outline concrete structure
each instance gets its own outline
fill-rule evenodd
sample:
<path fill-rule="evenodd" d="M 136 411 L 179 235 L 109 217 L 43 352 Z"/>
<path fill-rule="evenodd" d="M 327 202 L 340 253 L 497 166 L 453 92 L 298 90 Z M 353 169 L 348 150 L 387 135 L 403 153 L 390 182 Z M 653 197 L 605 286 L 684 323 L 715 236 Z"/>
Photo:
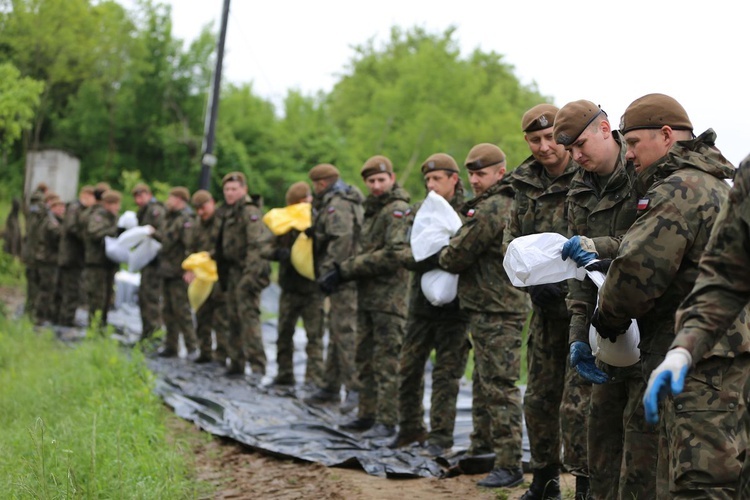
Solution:
<path fill-rule="evenodd" d="M 39 151 L 29 151 L 26 156 L 24 194 L 27 200 L 35 188 L 40 182 L 44 182 L 65 201 L 71 201 L 77 198 L 78 185 L 80 168 L 80 160 L 66 152 L 61 150 L 48 149 Z"/>

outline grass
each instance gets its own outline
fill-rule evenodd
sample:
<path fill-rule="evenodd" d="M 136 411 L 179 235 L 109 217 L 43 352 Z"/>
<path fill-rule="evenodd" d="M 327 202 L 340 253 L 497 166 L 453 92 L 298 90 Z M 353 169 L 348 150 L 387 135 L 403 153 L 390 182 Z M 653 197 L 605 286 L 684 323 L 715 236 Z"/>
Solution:
<path fill-rule="evenodd" d="M 5 498 L 144 498 L 194 498 L 205 494 L 206 485 L 200 485 L 192 478 L 193 468 L 187 443 L 168 437 L 166 423 L 171 414 L 153 392 L 153 378 L 139 352 L 133 350 L 130 357 L 112 340 L 96 336 L 71 348 L 57 341 L 50 331 L 36 333 L 27 321 L 13 321 L 0 310 L 0 427 L 0 490 Z"/>

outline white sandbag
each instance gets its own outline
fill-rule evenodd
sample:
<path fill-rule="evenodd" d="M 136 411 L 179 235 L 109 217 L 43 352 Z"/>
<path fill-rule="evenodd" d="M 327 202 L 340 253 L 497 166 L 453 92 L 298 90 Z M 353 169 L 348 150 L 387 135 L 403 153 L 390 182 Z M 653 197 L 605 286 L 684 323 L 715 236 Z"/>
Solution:
<path fill-rule="evenodd" d="M 162 245 L 152 238 L 149 237 L 145 239 L 133 249 L 129 252 L 128 267 L 130 272 L 138 272 L 152 261 L 157 255 Z"/>
<path fill-rule="evenodd" d="M 105 254 L 108 259 L 116 263 L 123 263 L 128 262 L 129 254 L 129 249 L 120 245 L 117 238 L 105 236 L 104 240 L 105 246 Z"/>
<path fill-rule="evenodd" d="M 503 266 L 512 284 L 517 287 L 522 287 L 559 282 L 572 278 L 583 280 L 586 275 L 585 269 L 581 268 L 571 259 L 562 260 L 562 246 L 569 239 L 560 234 L 549 232 L 536 234 L 515 238 L 509 245 L 503 261 Z"/>
<path fill-rule="evenodd" d="M 132 211 L 125 211 L 120 217 L 117 224 L 118 228 L 131 229 L 135 227 L 138 226 L 138 221 L 136 213 Z"/>
<path fill-rule="evenodd" d="M 129 250 L 137 245 L 148 237 L 150 230 L 148 226 L 137 226 L 123 232 L 117 239 L 119 245 Z"/>
<path fill-rule="evenodd" d="M 441 196 L 431 190 L 415 216 L 410 239 L 412 253 L 415 261 L 420 262 L 435 254 L 448 244 L 451 238 L 462 225 L 461 219 L 448 202 Z"/>
<path fill-rule="evenodd" d="M 440 269 L 434 269 L 423 274 L 421 278 L 421 287 L 425 296 L 433 306 L 440 306 L 451 303 L 456 298 L 459 276 Z"/>

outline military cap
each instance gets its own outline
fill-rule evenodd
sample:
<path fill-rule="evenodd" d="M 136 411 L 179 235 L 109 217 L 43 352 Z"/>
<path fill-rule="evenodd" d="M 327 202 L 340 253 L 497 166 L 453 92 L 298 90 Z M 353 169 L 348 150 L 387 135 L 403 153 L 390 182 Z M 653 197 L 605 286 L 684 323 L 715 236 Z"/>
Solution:
<path fill-rule="evenodd" d="M 577 100 L 569 103 L 562 107 L 558 112 L 555 119 L 553 133 L 556 143 L 566 146 L 570 146 L 593 121 L 598 116 L 602 113 L 606 114 L 599 106 L 588 100 Z"/>
<path fill-rule="evenodd" d="M 302 201 L 311 194 L 310 186 L 304 181 L 299 181 L 291 185 L 288 189 L 285 197 L 287 205 L 290 205 L 298 203 Z"/>
<path fill-rule="evenodd" d="M 551 104 L 544 103 L 535 106 L 528 110 L 522 117 L 522 130 L 525 132 L 531 132 L 546 129 L 552 127 L 554 123 L 556 114 L 560 109 Z"/>
<path fill-rule="evenodd" d="M 338 170 L 335 166 L 326 163 L 317 165 L 309 171 L 308 176 L 312 181 L 316 181 L 334 177 L 339 177 L 340 175 Z"/>
<path fill-rule="evenodd" d="M 171 189 L 170 188 L 169 195 L 179 198 L 186 202 L 190 202 L 190 195 L 189 191 L 186 187 L 178 186 Z"/>
<path fill-rule="evenodd" d="M 228 182 L 234 181 L 239 182 L 242 187 L 247 185 L 246 177 L 244 173 L 237 171 L 227 173 L 222 179 L 221 185 L 224 186 Z"/>
<path fill-rule="evenodd" d="M 53 196 L 48 202 L 48 206 L 52 207 L 56 205 L 60 205 L 60 204 L 64 205 L 66 203 L 58 196 Z"/>
<path fill-rule="evenodd" d="M 191 202 L 194 207 L 197 208 L 201 207 L 204 204 L 214 199 L 213 198 L 210 192 L 206 190 L 200 189 L 195 192 L 192 196 Z"/>
<path fill-rule="evenodd" d="M 121 195 L 118 191 L 112 190 L 108 190 L 102 194 L 102 201 L 105 203 L 116 203 L 121 201 Z"/>
<path fill-rule="evenodd" d="M 391 161 L 386 157 L 379 154 L 368 159 L 364 164 L 360 172 L 363 179 L 375 174 L 384 173 L 393 174 L 393 167 Z"/>
<path fill-rule="evenodd" d="M 654 93 L 643 96 L 631 103 L 625 111 L 620 121 L 620 132 L 624 134 L 630 131 L 640 129 L 658 129 L 665 125 L 677 130 L 693 130 L 692 124 L 684 108 L 673 98 L 663 94 Z"/>
<path fill-rule="evenodd" d="M 111 186 L 106 182 L 100 182 L 95 185 L 94 190 L 97 191 L 103 192 L 107 191 L 111 189 Z"/>
<path fill-rule="evenodd" d="M 44 182 L 39 182 L 36 188 L 36 191 L 40 191 L 46 193 L 49 188 L 48 189 L 48 185 Z"/>
<path fill-rule="evenodd" d="M 135 185 L 131 191 L 131 195 L 135 196 L 141 193 L 146 193 L 150 194 L 151 193 L 151 189 L 150 188 L 147 184 L 143 183 L 139 183 Z"/>
<path fill-rule="evenodd" d="M 465 162 L 465 166 L 468 170 L 473 171 L 480 170 L 492 166 L 501 164 L 505 162 L 505 154 L 498 146 L 488 143 L 481 143 L 473 147 L 468 154 Z"/>
<path fill-rule="evenodd" d="M 85 194 L 83 193 L 94 195 L 95 190 L 94 186 L 89 185 L 85 185 L 80 188 L 79 193 L 81 194 Z"/>
<path fill-rule="evenodd" d="M 442 170 L 443 171 L 454 172 L 458 173 L 459 169 L 457 164 L 453 157 L 444 153 L 436 153 L 427 158 L 423 163 L 421 167 L 421 171 L 423 175 L 429 172 Z"/>
<path fill-rule="evenodd" d="M 58 194 L 52 191 L 47 191 L 45 194 L 43 199 L 45 203 L 47 203 L 51 200 L 55 198 L 59 198 Z"/>

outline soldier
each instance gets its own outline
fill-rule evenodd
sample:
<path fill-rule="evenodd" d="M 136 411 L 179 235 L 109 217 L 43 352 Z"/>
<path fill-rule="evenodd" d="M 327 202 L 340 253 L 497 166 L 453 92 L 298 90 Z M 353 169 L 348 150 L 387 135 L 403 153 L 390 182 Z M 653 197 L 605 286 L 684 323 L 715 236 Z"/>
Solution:
<path fill-rule="evenodd" d="M 683 107 L 671 97 L 661 94 L 648 94 L 629 104 L 619 125 L 628 147 L 628 159 L 632 160 L 638 174 L 638 218 L 625 235 L 600 293 L 600 302 L 591 320 L 601 336 L 613 341 L 628 328 L 632 317 L 638 320 L 644 381 L 661 362 L 675 339 L 675 314 L 680 303 L 694 286 L 699 270 L 699 260 L 709 241 L 710 233 L 730 190 L 725 180 L 732 177 L 734 169 L 715 146 L 716 133 L 710 129 L 694 139 L 692 123 Z M 735 356 L 731 347 L 750 342 L 747 311 L 731 325 L 726 342 L 720 342 L 704 354 L 688 384 L 689 394 L 678 396 L 666 402 L 668 421 L 660 427 L 656 493 L 658 497 L 724 497 L 736 491 L 741 469 L 738 453 L 746 443 L 746 434 L 734 430 L 746 408 L 740 402 L 748 364 L 742 355 L 736 365 L 726 356 Z M 717 428 L 731 428 L 736 442 L 720 442 Z"/>
<path fill-rule="evenodd" d="M 21 258 L 22 254 L 22 236 L 19 215 L 21 204 L 18 198 L 14 198 L 12 201 L 11 209 L 5 221 L 5 230 L 3 236 L 3 250 L 10 255 Z"/>
<path fill-rule="evenodd" d="M 162 295 L 162 278 L 158 271 L 159 263 L 158 256 L 140 271 L 141 281 L 138 293 L 138 299 L 142 323 L 141 341 L 145 340 L 152 336 L 154 332 L 162 326 L 161 305 Z M 164 205 L 154 197 L 149 186 L 143 183 L 138 183 L 131 191 L 134 201 L 139 208 L 137 213 L 138 223 L 142 226 L 152 226 L 156 231 L 160 231 L 165 218 L 166 211 Z"/>
<path fill-rule="evenodd" d="M 277 348 L 277 358 L 278 372 L 273 385 L 294 385 L 293 359 L 294 347 L 293 338 L 297 321 L 301 316 L 307 337 L 306 354 L 307 358 L 305 384 L 320 386 L 323 382 L 323 325 L 324 317 L 323 304 L 324 296 L 315 282 L 298 274 L 291 262 L 291 248 L 300 233 L 294 229 L 275 238 L 275 248 L 272 259 L 279 262 L 278 281 L 280 289 Z M 310 203 L 312 199 L 310 187 L 306 182 L 300 181 L 291 185 L 286 194 L 286 202 L 288 206 L 300 203 Z"/>
<path fill-rule="evenodd" d="M 588 468 L 586 446 L 586 418 L 592 384 L 585 380 L 573 369 L 567 369 L 568 337 L 570 318 L 565 301 L 568 289 L 567 282 L 562 282 L 534 286 L 529 289 L 533 309 L 533 313 L 528 333 L 527 362 L 528 382 L 523 402 L 524 415 L 530 443 L 533 483 L 522 499 L 527 500 L 560 498 L 559 480 L 561 444 L 566 470 L 576 476 L 576 498 L 588 498 Z M 511 179 L 515 194 L 511 212 L 509 231 L 504 232 L 506 246 L 517 237 L 546 232 L 568 235 L 566 196 L 572 180 L 580 168 L 570 157 L 563 146 L 556 143 L 553 137 L 553 125 L 558 108 L 549 104 L 539 104 L 526 112 L 521 119 L 524 136 L 532 155 L 513 171 Z"/>
<path fill-rule="evenodd" d="M 643 421 L 640 401 L 644 387 L 639 365 L 623 368 L 613 367 L 594 359 L 589 344 L 590 319 L 596 305 L 597 287 L 590 279 L 582 281 L 569 280 L 568 304 L 571 314 L 569 339 L 572 365 L 585 378 L 593 382 L 588 422 L 588 459 L 591 493 L 593 498 L 650 498 L 654 497 L 656 464 L 655 459 L 657 434 Z M 625 160 L 626 149 L 621 135 L 612 129 L 606 113 L 591 101 L 579 100 L 567 104 L 557 113 L 553 130 L 556 142 L 563 145 L 582 168 L 571 182 L 568 195 L 568 224 L 570 239 L 563 248 L 563 257 L 576 259 L 582 242 L 596 249 L 602 259 L 616 256 L 620 240 L 635 219 L 637 196 L 634 188 L 635 176 L 633 165 Z"/>
<path fill-rule="evenodd" d="M 512 187 L 503 181 L 506 162 L 505 154 L 496 145 L 485 143 L 474 146 L 470 151 L 465 162 L 475 196 L 460 209 L 466 223 L 439 254 L 439 266 L 445 270 L 459 275 L 458 295 L 461 307 L 468 312 L 474 348 L 473 400 L 472 409 L 473 430 L 468 455 L 495 453 L 494 468 L 487 477 L 479 481 L 477 485 L 489 487 L 510 487 L 524 481 L 521 467 L 522 447 L 522 414 L 520 389 L 515 385 L 520 375 L 520 357 L 522 328 L 527 315 L 528 305 L 525 294 L 512 286 L 503 268 L 503 233 L 507 230 L 513 196 Z"/>
<path fill-rule="evenodd" d="M 346 430 L 365 431 L 364 438 L 383 438 L 395 435 L 398 418 L 398 372 L 400 351 L 403 339 L 407 306 L 407 270 L 401 266 L 399 256 L 408 243 L 408 227 L 406 220 L 409 214 L 409 194 L 398 185 L 391 161 L 386 156 L 376 155 L 366 161 L 361 170 L 362 177 L 370 193 L 364 204 L 364 219 L 357 254 L 341 262 L 334 262 L 334 268 L 319 278 L 319 284 L 326 293 L 333 292 L 340 281 L 357 281 L 357 338 L 355 359 L 360 393 L 357 418 L 341 426 Z"/>
<path fill-rule="evenodd" d="M 316 276 L 321 277 L 335 268 L 335 263 L 342 262 L 355 254 L 363 220 L 362 194 L 358 189 L 343 182 L 335 166 L 328 164 L 321 164 L 312 168 L 309 172 L 315 194 L 313 202 L 313 224 L 307 232 L 314 237 L 314 263 Z M 307 404 L 315 404 L 340 401 L 340 390 L 343 383 L 347 393 L 346 408 L 359 404 L 354 377 L 354 355 L 355 351 L 357 290 L 354 282 L 341 284 L 328 295 L 330 304 L 328 322 L 329 336 L 323 384 L 318 391 L 304 399 Z"/>
<path fill-rule="evenodd" d="M 427 299 L 422 291 L 421 284 L 422 275 L 435 266 L 425 261 L 417 263 L 412 259 L 411 248 L 407 246 L 404 253 L 404 261 L 407 268 L 413 271 L 410 286 L 407 327 L 401 354 L 399 373 L 401 379 L 399 389 L 399 433 L 390 446 L 395 448 L 427 440 L 425 452 L 431 456 L 440 456 L 453 446 L 453 437 L 456 415 L 456 406 L 460 380 L 465 370 L 470 344 L 468 337 L 468 314 L 459 308 L 458 297 L 452 302 L 439 307 L 433 306 Z M 447 200 L 457 212 L 464 203 L 464 192 L 456 162 L 450 155 L 438 153 L 426 158 L 421 168 L 427 190 L 435 192 Z M 424 411 L 423 404 L 425 365 L 430 353 L 435 348 L 435 361 L 432 373 L 432 388 L 430 414 L 430 431 L 428 435 L 424 425 Z M 417 202 L 411 209 L 409 220 L 410 225 L 422 204 Z"/>
<path fill-rule="evenodd" d="M 158 354 L 162 357 L 176 357 L 179 351 L 179 336 L 181 332 L 189 358 L 197 359 L 197 340 L 187 294 L 187 284 L 183 279 L 182 263 L 188 255 L 193 224 L 193 217 L 187 205 L 190 199 L 189 190 L 184 187 L 174 187 L 169 192 L 166 205 L 167 213 L 159 229 L 154 230 L 153 237 L 162 244 L 159 254 L 157 271 L 162 280 L 162 287 L 164 303 L 163 311 L 166 330 L 165 344 Z"/>
<path fill-rule="evenodd" d="M 55 324 L 57 320 L 57 301 L 55 295 L 58 277 L 58 267 L 57 263 L 62 226 L 62 218 L 65 213 L 65 203 L 58 197 L 49 198 L 47 203 L 49 207 L 45 217 L 39 222 L 36 248 L 34 257 L 36 264 L 40 285 L 36 298 L 37 302 L 35 306 L 37 324 Z"/>
<path fill-rule="evenodd" d="M 216 361 L 224 367 L 228 356 L 228 338 L 229 326 L 225 295 L 219 283 L 215 283 L 208 298 L 195 313 L 196 317 L 196 332 L 198 339 L 200 351 L 200 356 L 196 359 L 197 363 Z M 199 220 L 193 226 L 193 230 L 190 239 L 190 253 L 207 251 L 215 261 L 217 250 L 217 243 L 221 226 L 222 215 L 217 209 L 215 202 L 211 194 L 205 190 L 198 190 L 193 195 L 191 200 Z M 190 284 L 194 277 L 192 272 L 186 272 L 185 281 Z M 212 352 L 212 329 L 216 338 L 216 350 Z"/>
<path fill-rule="evenodd" d="M 230 365 L 227 375 L 244 375 L 246 362 L 249 361 L 255 379 L 259 379 L 265 374 L 266 356 L 263 345 L 260 321 L 260 292 L 270 284 L 270 266 L 268 260 L 272 251 L 271 242 L 272 234 L 263 222 L 260 201 L 249 197 L 245 175 L 240 172 L 231 172 L 222 178 L 222 184 L 226 207 L 223 211 L 222 229 L 218 244 L 220 252 L 220 282 L 224 278 L 230 324 Z"/>
<path fill-rule="evenodd" d="M 117 264 L 106 258 L 104 236 L 116 237 L 118 235 L 117 218 L 121 203 L 121 194 L 116 191 L 110 190 L 100 194 L 101 202 L 92 205 L 86 216 L 86 229 L 84 233 L 85 255 L 85 274 L 89 311 L 89 326 L 94 327 L 98 317 L 100 331 L 107 323 L 107 313 L 113 292 L 115 274 L 117 270 Z"/>
<path fill-rule="evenodd" d="M 35 321 L 35 313 L 36 299 L 39 283 L 39 277 L 34 255 L 37 240 L 38 226 L 47 214 L 47 208 L 44 202 L 44 198 L 48 190 L 46 183 L 39 183 L 29 199 L 28 207 L 25 213 L 25 234 L 22 257 L 26 270 L 27 291 L 25 307 L 25 311 L 31 320 Z"/>
<path fill-rule="evenodd" d="M 82 278 L 85 260 L 85 248 L 83 240 L 83 233 L 85 229 L 83 222 L 83 214 L 86 209 L 95 203 L 94 187 L 87 185 L 80 188 L 78 200 L 68 203 L 62 225 L 62 231 L 59 250 L 58 264 L 59 268 L 59 293 L 61 300 L 59 311 L 59 324 L 63 326 L 74 326 L 75 314 L 77 308 L 83 301 L 81 297 L 80 285 Z"/>

